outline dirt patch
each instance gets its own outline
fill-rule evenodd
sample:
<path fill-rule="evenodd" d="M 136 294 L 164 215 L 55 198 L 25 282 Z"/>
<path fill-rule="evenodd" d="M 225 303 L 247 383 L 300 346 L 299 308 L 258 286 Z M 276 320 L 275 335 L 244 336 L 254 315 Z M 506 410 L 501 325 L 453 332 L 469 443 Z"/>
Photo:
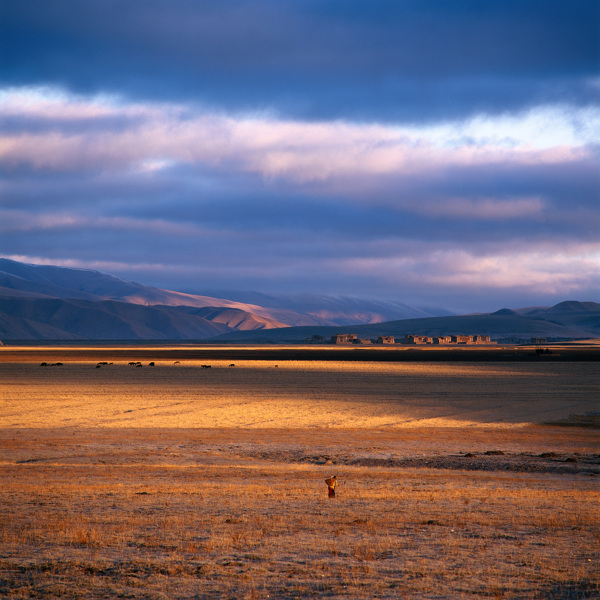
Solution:
<path fill-rule="evenodd" d="M 277 451 L 248 452 L 244 455 L 257 459 L 288 462 L 292 463 L 322 465 L 349 465 L 367 467 L 402 468 L 419 468 L 472 471 L 496 471 L 522 473 L 538 473 L 600 476 L 600 455 L 559 455 L 554 452 L 552 457 L 542 455 L 512 454 L 501 452 L 501 456 L 494 454 L 468 452 L 460 455 L 430 456 L 415 458 L 405 458 L 366 456 L 353 456 L 346 453 L 341 455 L 331 454 L 306 455 L 299 451 Z"/>
<path fill-rule="evenodd" d="M 547 422 L 548 425 L 575 427 L 582 427 L 596 429 L 600 429 L 600 411 L 592 411 L 584 414 L 572 414 L 565 418 L 550 422 Z"/>

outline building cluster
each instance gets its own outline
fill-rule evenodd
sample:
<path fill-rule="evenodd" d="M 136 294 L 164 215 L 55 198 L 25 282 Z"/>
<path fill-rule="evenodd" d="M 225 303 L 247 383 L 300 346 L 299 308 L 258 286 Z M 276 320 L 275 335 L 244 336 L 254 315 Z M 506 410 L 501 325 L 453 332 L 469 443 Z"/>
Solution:
<path fill-rule="evenodd" d="M 330 342 L 334 344 L 360 344 L 364 345 L 371 344 L 390 345 L 398 343 L 405 345 L 446 345 L 455 344 L 460 345 L 483 344 L 491 344 L 492 342 L 489 335 L 459 335 L 437 336 L 432 337 L 428 336 L 409 335 L 405 335 L 403 339 L 397 342 L 393 336 L 380 336 L 376 339 L 361 339 L 355 334 L 337 334 L 332 336 Z"/>
<path fill-rule="evenodd" d="M 460 344 L 464 345 L 469 344 L 490 344 L 491 340 L 489 335 L 460 335 L 438 336 L 434 337 L 422 336 L 406 335 L 401 343 L 409 345 L 440 344 Z"/>

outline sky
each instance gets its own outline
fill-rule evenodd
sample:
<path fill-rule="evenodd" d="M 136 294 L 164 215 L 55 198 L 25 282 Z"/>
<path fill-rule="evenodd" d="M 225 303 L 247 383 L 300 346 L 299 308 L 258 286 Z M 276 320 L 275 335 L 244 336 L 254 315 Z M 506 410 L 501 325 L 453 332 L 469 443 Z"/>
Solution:
<path fill-rule="evenodd" d="M 255 0 L 0 0 L 0 256 L 23 262 L 95 269 L 134 281 L 180 291 L 240 290 L 361 296 L 465 312 L 555 304 L 563 300 L 600 301 L 600 3 L 596 0 Z"/>

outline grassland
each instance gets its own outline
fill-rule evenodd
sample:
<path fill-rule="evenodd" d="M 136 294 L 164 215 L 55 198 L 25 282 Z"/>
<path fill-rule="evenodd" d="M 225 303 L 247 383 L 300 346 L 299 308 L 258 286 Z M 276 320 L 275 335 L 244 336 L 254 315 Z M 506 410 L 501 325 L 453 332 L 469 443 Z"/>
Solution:
<path fill-rule="evenodd" d="M 52 354 L 41 348 L 26 354 L 0 349 L 0 595 L 9 598 L 554 598 L 600 598 L 600 435 L 598 429 L 545 425 L 596 410 L 600 365 L 597 361 L 428 362 L 238 359 L 231 368 L 231 356 L 162 355 L 154 349 L 98 355 L 88 349 Z M 324 479 L 335 473 L 340 482 L 336 499 L 328 499 Z M 63 366 L 40 367 L 44 357 Z M 127 364 L 141 359 L 143 368 Z"/>

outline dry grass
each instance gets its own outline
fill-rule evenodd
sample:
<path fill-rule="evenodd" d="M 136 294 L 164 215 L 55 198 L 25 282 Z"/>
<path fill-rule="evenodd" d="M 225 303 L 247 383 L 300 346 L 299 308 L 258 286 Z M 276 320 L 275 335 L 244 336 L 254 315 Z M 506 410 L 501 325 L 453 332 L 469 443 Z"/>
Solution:
<path fill-rule="evenodd" d="M 238 361 L 232 369 L 222 360 L 211 360 L 212 369 L 201 369 L 201 361 L 157 362 L 155 367 L 134 368 L 123 362 L 99 368 L 92 361 L 66 362 L 61 367 L 40 367 L 38 363 L 0 362 L 0 382 L 3 398 L 0 428 L 38 427 L 121 427 L 280 428 L 284 427 L 397 428 L 486 425 L 493 427 L 556 420 L 595 409 L 600 375 L 600 362 L 552 363 L 397 363 L 334 361 Z"/>
<path fill-rule="evenodd" d="M 344 468 L 338 474 L 341 482 L 336 500 L 326 498 L 325 467 L 273 463 L 149 466 L 120 460 L 116 451 L 113 465 L 7 464 L 2 470 L 0 548 L 3 575 L 0 592 L 12 598 L 43 597 L 81 598 L 106 597 L 186 598 L 199 597 L 314 597 L 383 598 L 399 596 L 449 598 L 490 595 L 498 598 L 595 597 L 600 591 L 598 569 L 600 518 L 597 509 L 600 494 L 596 482 L 586 478 L 413 470 Z"/>
<path fill-rule="evenodd" d="M 98 369 L 86 361 L 51 370 L 24 363 L 0 364 L 1 409 L 0 458 L 0 596 L 10 598 L 236 598 L 475 598 L 600 598 L 600 489 L 591 464 L 600 462 L 599 434 L 596 430 L 528 425 L 510 426 L 516 403 L 505 397 L 516 390 L 529 404 L 529 421 L 542 421 L 534 390 L 552 397 L 560 392 L 567 406 L 551 410 L 575 412 L 574 406 L 593 406 L 592 383 L 581 374 L 594 375 L 595 364 L 554 365 L 552 374 L 535 365 L 428 365 L 385 365 L 371 371 L 369 365 L 278 364 L 245 364 L 202 372 L 196 365 L 158 365 L 153 371 L 120 365 Z M 386 457 L 459 458 L 466 453 L 479 453 L 481 460 L 538 460 L 541 453 L 550 453 L 548 472 L 497 470 L 471 470 L 359 465 L 354 459 Z M 282 401 L 289 402 L 266 426 L 228 427 L 207 426 L 202 406 L 213 406 L 223 420 L 232 410 L 241 423 L 255 402 L 268 411 Z M 330 409 L 341 420 L 337 427 L 281 427 L 299 411 L 303 416 L 326 406 L 328 397 L 344 406 Z M 416 417 L 434 409 L 436 387 L 441 411 L 452 405 L 456 416 L 437 427 Z M 335 472 L 340 482 L 335 500 L 328 499 L 324 479 Z M 384 428 L 355 428 L 353 424 L 383 417 L 393 424 Z M 204 398 L 192 411 L 185 394 Z M 381 393 L 388 398 L 385 407 L 370 408 Z M 362 379 L 362 385 L 351 399 L 341 399 Z M 396 426 L 409 412 L 412 426 Z M 189 427 L 193 414 L 205 427 Z M 566 463 L 575 465 L 573 471 L 559 471 Z M 492 449 L 507 456 L 484 455 Z"/>

